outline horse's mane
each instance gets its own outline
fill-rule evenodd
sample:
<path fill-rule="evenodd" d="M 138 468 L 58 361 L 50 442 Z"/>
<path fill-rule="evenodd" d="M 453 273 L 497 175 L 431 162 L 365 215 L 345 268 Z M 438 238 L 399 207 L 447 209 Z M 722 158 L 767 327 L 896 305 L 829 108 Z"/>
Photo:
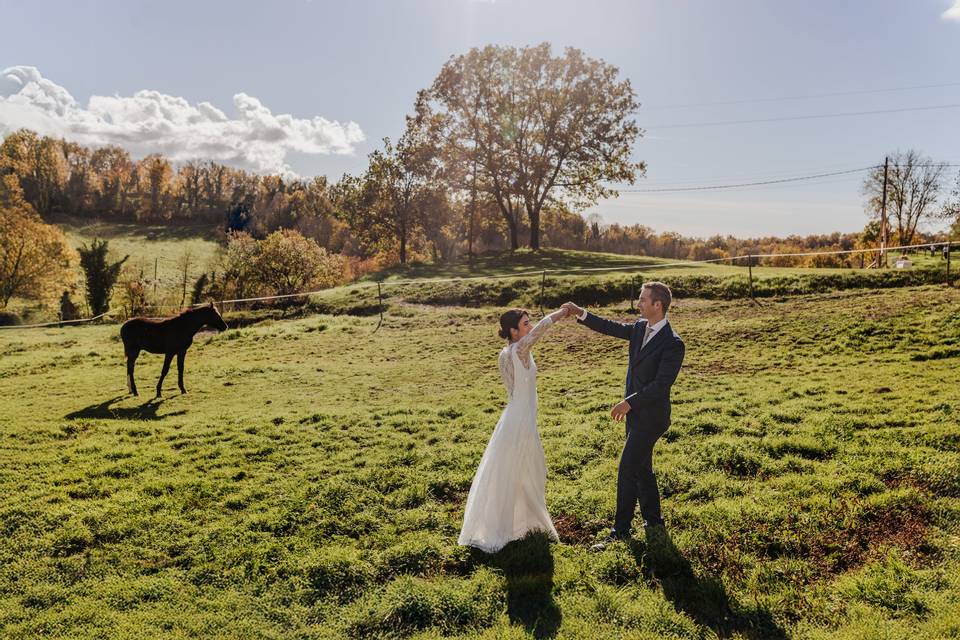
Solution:
<path fill-rule="evenodd" d="M 174 317 L 180 317 L 199 312 L 204 309 L 211 308 L 205 304 L 198 306 L 192 306 L 182 311 Z"/>

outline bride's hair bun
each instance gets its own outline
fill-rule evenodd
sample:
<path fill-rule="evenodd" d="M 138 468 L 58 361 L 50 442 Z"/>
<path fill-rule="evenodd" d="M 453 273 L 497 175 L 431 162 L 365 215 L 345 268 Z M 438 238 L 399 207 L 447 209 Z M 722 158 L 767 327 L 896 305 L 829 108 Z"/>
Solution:
<path fill-rule="evenodd" d="M 529 312 L 525 309 L 515 308 L 507 311 L 501 315 L 499 320 L 500 328 L 498 334 L 500 338 L 509 340 L 511 336 L 511 329 L 518 329 L 521 320 L 524 315 L 529 316 Z"/>

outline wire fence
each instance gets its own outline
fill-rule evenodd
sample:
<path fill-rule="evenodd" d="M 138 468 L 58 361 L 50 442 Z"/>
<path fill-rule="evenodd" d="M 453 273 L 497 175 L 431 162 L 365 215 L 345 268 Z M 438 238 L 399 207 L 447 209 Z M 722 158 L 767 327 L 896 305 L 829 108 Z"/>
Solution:
<path fill-rule="evenodd" d="M 750 295 L 753 299 L 754 277 L 753 273 L 754 261 L 766 258 L 794 258 L 861 254 L 877 256 L 876 266 L 891 252 L 940 249 L 945 259 L 945 270 L 944 281 L 947 286 L 952 286 L 951 252 L 954 245 L 960 244 L 953 240 L 939 242 L 904 245 L 881 248 L 876 247 L 844 250 L 750 254 L 698 260 L 687 260 L 607 267 L 578 267 L 551 269 L 538 269 L 508 274 L 467 276 L 457 277 L 359 281 L 341 287 L 314 290 L 295 293 L 219 300 L 213 302 L 223 309 L 225 305 L 280 300 L 328 294 L 345 288 L 377 287 L 378 304 L 380 309 L 380 326 L 383 321 L 383 288 L 422 284 L 439 284 L 541 277 L 540 297 L 541 311 L 547 274 L 571 276 L 581 273 L 620 272 L 626 274 L 651 270 L 700 266 L 728 263 L 735 267 L 738 262 L 747 261 Z M 88 318 L 21 325 L 10 325 L 0 326 L 0 330 L 45 328 L 90 323 L 117 314 L 118 310 L 112 308 L 106 312 Z M 166 309 L 180 311 L 210 303 L 204 302 L 181 307 L 151 307 L 155 311 Z"/>

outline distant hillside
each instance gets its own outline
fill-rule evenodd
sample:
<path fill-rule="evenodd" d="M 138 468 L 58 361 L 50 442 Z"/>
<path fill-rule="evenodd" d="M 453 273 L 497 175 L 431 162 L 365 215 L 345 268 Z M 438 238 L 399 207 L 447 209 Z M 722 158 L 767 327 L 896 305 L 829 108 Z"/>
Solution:
<path fill-rule="evenodd" d="M 190 253 L 191 263 L 188 272 L 189 287 L 208 268 L 219 247 L 216 228 L 212 225 L 186 224 L 180 226 L 152 225 L 96 221 L 68 216 L 55 216 L 47 220 L 62 228 L 72 246 L 88 245 L 96 238 L 107 240 L 115 260 L 129 255 L 128 263 L 142 270 L 151 290 L 154 284 L 154 270 L 156 266 L 156 288 L 159 295 L 178 289 L 182 276 L 178 265 L 185 254 Z"/>

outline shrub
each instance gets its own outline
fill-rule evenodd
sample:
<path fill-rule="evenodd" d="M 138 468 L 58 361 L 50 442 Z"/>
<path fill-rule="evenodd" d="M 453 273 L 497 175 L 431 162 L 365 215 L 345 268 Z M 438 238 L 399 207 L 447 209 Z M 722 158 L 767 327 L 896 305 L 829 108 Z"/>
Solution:
<path fill-rule="evenodd" d="M 93 315 L 100 315 L 108 310 L 112 290 L 119 277 L 121 268 L 129 256 L 126 256 L 120 260 L 112 263 L 108 261 L 108 242 L 104 240 L 94 239 L 89 248 L 85 245 L 78 250 L 80 255 L 80 263 L 85 275 L 86 283 L 87 302 Z"/>

